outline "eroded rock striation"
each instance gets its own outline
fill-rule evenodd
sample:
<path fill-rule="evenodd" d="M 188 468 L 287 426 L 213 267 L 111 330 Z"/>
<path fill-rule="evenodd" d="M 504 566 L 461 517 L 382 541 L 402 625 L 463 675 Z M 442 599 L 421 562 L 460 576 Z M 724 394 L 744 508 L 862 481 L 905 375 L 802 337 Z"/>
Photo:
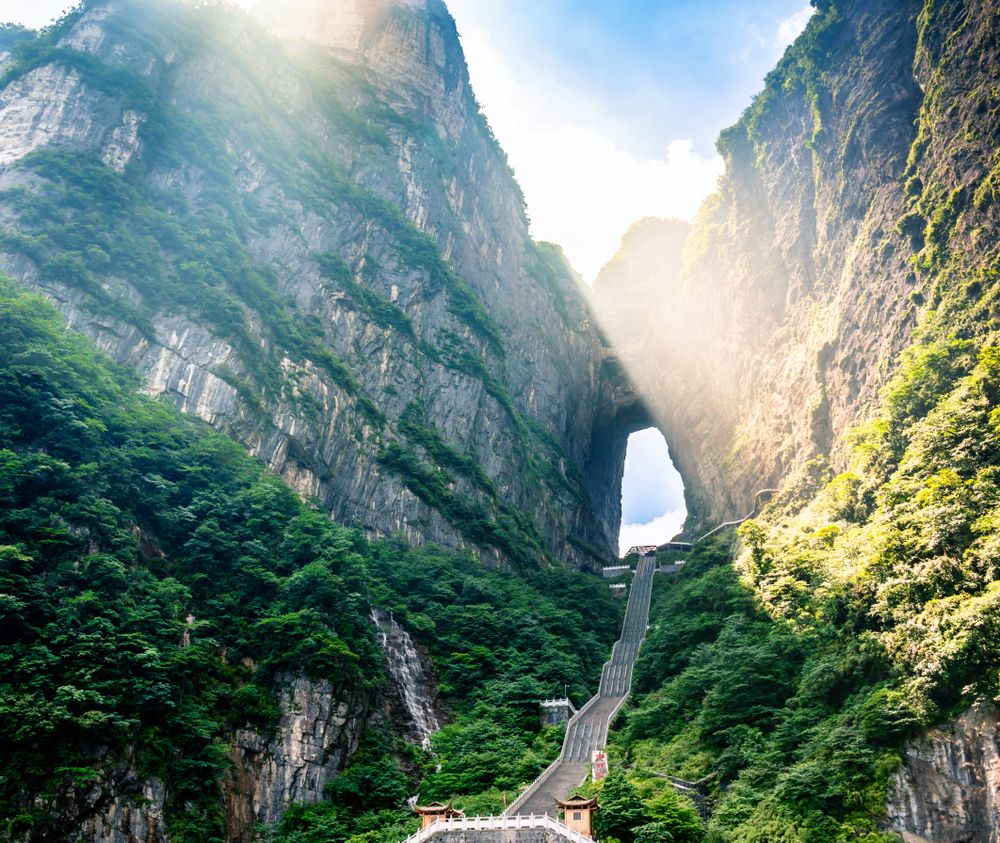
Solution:
<path fill-rule="evenodd" d="M 793 469 L 819 454 L 842 465 L 847 447 L 846 430 L 866 417 L 922 312 L 934 306 L 936 293 L 929 264 L 939 258 L 924 235 L 951 237 L 951 249 L 967 251 L 981 268 L 995 259 L 993 250 L 977 252 L 976 228 L 995 229 L 994 211 L 961 215 L 994 166 L 996 119 L 986 104 L 996 76 L 993 11 L 988 4 L 900 2 L 821 2 L 808 29 L 770 75 L 765 90 L 736 126 L 722 133 L 718 146 L 727 164 L 717 192 L 706 202 L 685 242 L 675 226 L 651 233 L 649 224 L 634 231 L 594 285 L 601 317 L 646 394 L 680 464 L 692 497 L 688 508 L 717 519 L 747 514 L 757 489 L 774 486 Z M 655 331 L 634 329 L 643 316 L 620 306 L 633 290 L 649 298 L 649 268 L 657 269 Z M 926 228 L 939 206 L 946 225 Z"/>
<path fill-rule="evenodd" d="M 280 819 L 286 808 L 294 802 L 315 803 L 322 798 L 325 785 L 344 768 L 356 749 L 370 712 L 371 700 L 362 694 L 335 687 L 329 682 L 300 676 L 279 676 L 281 713 L 272 738 L 244 729 L 236 734 L 232 751 L 233 767 L 223 787 L 229 840 L 252 841 L 255 822 L 272 823 Z"/>
<path fill-rule="evenodd" d="M 907 843 L 996 843 L 1000 838 L 1000 720 L 996 706 L 984 704 L 971 708 L 952 723 L 930 732 L 905 746 L 903 763 L 893 779 L 893 794 L 888 805 L 888 828 L 900 834 Z"/>

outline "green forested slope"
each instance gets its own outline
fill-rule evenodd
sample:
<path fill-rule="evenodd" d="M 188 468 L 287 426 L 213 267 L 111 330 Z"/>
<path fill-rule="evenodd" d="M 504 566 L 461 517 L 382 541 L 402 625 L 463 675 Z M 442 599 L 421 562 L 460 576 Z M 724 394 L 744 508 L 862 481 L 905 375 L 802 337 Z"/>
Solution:
<path fill-rule="evenodd" d="M 706 776 L 717 799 L 710 840 L 807 841 L 882 839 L 876 830 L 884 814 L 889 777 L 898 764 L 902 740 L 955 715 L 975 701 L 996 699 L 1000 674 L 1000 589 L 997 566 L 1000 530 L 1000 353 L 994 339 L 932 342 L 912 349 L 886 393 L 880 416 L 857 432 L 852 470 L 834 476 L 821 460 L 809 465 L 761 515 L 741 528 L 742 550 L 733 569 L 729 549 L 721 542 L 700 547 L 680 574 L 660 586 L 653 630 L 639 665 L 640 699 L 619 739 L 619 753 L 634 763 L 635 777 L 648 783 L 653 772 L 667 772 L 694 780 Z"/>
<path fill-rule="evenodd" d="M 119 787 L 127 767 L 141 780 L 153 775 L 166 783 L 170 840 L 223 840 L 220 788 L 233 729 L 250 727 L 266 735 L 277 717 L 279 677 L 301 672 L 376 700 L 383 678 L 380 654 L 368 616 L 370 604 L 393 610 L 429 648 L 441 676 L 443 699 L 460 714 L 438 744 L 442 768 L 423 789 L 444 796 L 513 787 L 534 777 L 554 750 L 554 737 L 537 737 L 536 699 L 568 684 L 582 695 L 581 681 L 596 676 L 621 612 L 601 582 L 553 568 L 520 578 L 483 568 L 473 558 L 430 548 L 414 551 L 396 540 L 369 544 L 358 531 L 343 529 L 300 499 L 235 444 L 167 404 L 138 395 L 135 377 L 107 361 L 83 338 L 68 331 L 51 305 L 3 280 L 0 284 L 0 644 L 0 837 L 27 834 L 31 840 L 64 839 Z M 433 767 L 374 722 L 355 759 L 320 809 L 292 811 L 287 831 L 294 840 L 341 840 L 368 828 L 386 828 L 407 818 L 405 802 Z M 322 838 L 305 831 L 326 824 Z M 585 602 L 594 613 L 575 611 Z"/>

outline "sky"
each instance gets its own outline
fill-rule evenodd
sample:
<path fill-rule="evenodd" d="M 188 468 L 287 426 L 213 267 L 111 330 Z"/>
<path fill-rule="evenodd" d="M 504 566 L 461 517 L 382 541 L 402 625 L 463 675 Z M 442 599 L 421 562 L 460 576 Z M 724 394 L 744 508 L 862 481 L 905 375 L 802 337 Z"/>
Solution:
<path fill-rule="evenodd" d="M 686 516 L 682 479 L 669 458 L 668 447 L 661 432 L 653 428 L 633 433 L 629 438 L 622 489 L 622 524 L 619 540 L 619 549 L 622 554 L 632 545 L 661 544 L 677 534 Z"/>
<path fill-rule="evenodd" d="M 616 251 L 621 236 L 631 223 L 646 215 L 691 218 L 715 185 L 723 167 L 713 145 L 720 130 L 735 122 L 783 51 L 804 26 L 812 10 L 805 0 L 556 0 L 448 0 L 460 32 L 476 94 L 524 190 L 535 237 L 559 243 L 587 282 Z"/>
<path fill-rule="evenodd" d="M 625 229 L 643 216 L 692 217 L 723 171 L 713 144 L 720 130 L 733 123 L 761 86 L 765 75 L 805 25 L 812 11 L 805 0 L 446 0 L 459 28 L 476 95 L 524 190 L 534 237 L 560 244 L 573 265 L 589 283 L 616 251 Z M 666 443 L 657 431 L 643 431 L 630 437 L 623 491 L 622 545 L 664 542 L 677 532 L 684 518 L 683 487 L 669 460 Z M 0 19 L 42 26 L 72 4 L 64 0 L 0 0 Z M 240 4 L 251 8 L 255 0 L 239 0 Z"/>

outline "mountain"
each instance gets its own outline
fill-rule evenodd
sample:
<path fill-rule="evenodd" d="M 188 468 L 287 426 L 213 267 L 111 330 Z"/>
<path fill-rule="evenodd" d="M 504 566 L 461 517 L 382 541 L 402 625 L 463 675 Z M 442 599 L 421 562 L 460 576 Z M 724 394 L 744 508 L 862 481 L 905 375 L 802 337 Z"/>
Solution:
<path fill-rule="evenodd" d="M 709 821 L 709 839 L 752 841 L 795 840 L 997 840 L 997 675 L 998 433 L 998 268 L 997 145 L 998 13 L 993 3 L 824 0 L 741 120 L 718 139 L 727 170 L 688 232 L 681 224 L 649 220 L 635 227 L 595 285 L 597 312 L 677 456 L 698 527 L 753 512 L 733 550 L 722 540 L 704 542 L 671 583 L 638 670 L 642 696 L 619 739 L 640 781 L 653 782 L 656 770 L 700 781 L 717 804 Z"/>
<path fill-rule="evenodd" d="M 455 800 L 471 814 L 496 813 L 558 753 L 560 730 L 539 726 L 538 701 L 567 691 L 578 702 L 591 692 L 623 612 L 596 571 L 616 543 L 625 440 L 634 429 L 660 427 L 685 481 L 691 538 L 723 520 L 754 516 L 701 542 L 657 583 L 633 698 L 608 748 L 614 771 L 598 822 L 621 840 L 864 842 L 998 840 L 1000 456 L 997 154 L 1000 18 L 994 3 L 969 0 L 815 0 L 815 13 L 737 124 L 719 136 L 726 172 L 694 222 L 639 220 L 588 294 L 555 246 L 531 241 L 520 190 L 474 99 L 454 22 L 439 0 L 263 1 L 259 23 L 226 4 L 152 0 L 90 0 L 43 33 L 0 27 L 0 270 L 0 537 L 0 834 L 14 840 L 391 843 L 414 831 L 408 798 Z M 673 793 L 675 784 L 700 797 L 705 823 Z"/>
<path fill-rule="evenodd" d="M 1 268 L 46 295 L 105 352 L 141 373 L 147 392 L 165 395 L 241 442 L 303 495 L 317 498 L 339 521 L 381 536 L 400 533 L 411 541 L 475 547 L 497 564 L 530 566 L 556 557 L 591 568 L 617 547 L 618 502 L 604 491 L 621 479 L 616 466 L 590 463 L 594 440 L 615 423 L 618 400 L 632 401 L 589 318 L 576 277 L 556 248 L 530 240 L 520 190 L 472 95 L 454 23 L 441 2 L 313 4 L 314 40 L 281 42 L 238 11 L 115 1 L 90 2 L 38 39 L 22 40 L 9 55 L 0 94 Z M 294 19 L 283 3 L 277 15 L 287 25 Z"/>
<path fill-rule="evenodd" d="M 584 699 L 618 630 L 622 609 L 593 571 L 617 543 L 621 462 L 590 459 L 602 436 L 626 437 L 617 418 L 639 402 L 593 325 L 577 280 L 557 248 L 530 240 L 520 191 L 473 97 L 453 21 L 441 2 L 345 4 L 322 9 L 323 36 L 284 42 L 232 6 L 157 0 L 89 0 L 47 31 L 0 30 L 0 268 L 18 284 L 0 289 L 3 499 L 0 521 L 4 655 L 0 669 L 0 837 L 17 840 L 251 841 L 257 833 L 301 841 L 304 827 L 340 839 L 371 828 L 402 838 L 412 831 L 409 796 L 469 794 L 496 804 L 539 772 L 557 750 L 557 739 L 537 722 L 537 701 L 568 690 Z M 430 711 L 444 724 L 433 763 L 418 745 Z"/>
<path fill-rule="evenodd" d="M 843 465 L 848 449 L 845 431 L 875 411 L 880 392 L 895 371 L 900 352 L 933 330 L 939 335 L 955 329 L 980 334 L 992 328 L 993 294 L 988 281 L 995 260 L 991 240 L 995 127 L 988 94 L 995 75 L 990 4 L 820 3 L 807 31 L 785 55 L 739 123 L 722 133 L 718 145 L 727 165 L 717 192 L 705 203 L 685 246 L 668 232 L 656 243 L 628 243 L 594 285 L 612 324 L 631 317 L 620 302 L 649 281 L 621 276 L 621 263 L 655 260 L 655 250 L 677 249 L 669 270 L 660 273 L 657 312 L 670 320 L 654 346 L 636 344 L 634 332 L 611 330 L 622 356 L 649 362 L 631 366 L 688 474 L 695 497 L 716 516 L 745 514 L 756 490 L 775 485 L 795 467 L 820 453 Z"/>

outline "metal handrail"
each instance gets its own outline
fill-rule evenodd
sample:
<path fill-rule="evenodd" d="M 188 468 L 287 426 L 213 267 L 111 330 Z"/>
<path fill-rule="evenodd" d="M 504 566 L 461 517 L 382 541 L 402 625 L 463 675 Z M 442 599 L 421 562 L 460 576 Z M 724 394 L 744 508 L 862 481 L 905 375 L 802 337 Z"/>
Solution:
<path fill-rule="evenodd" d="M 742 518 L 722 523 L 693 541 L 692 544 L 697 544 L 728 527 L 737 526 L 754 517 L 759 511 L 761 507 L 759 497 L 765 494 L 772 495 L 778 493 L 780 489 L 760 489 L 755 494 L 755 501 L 753 510 L 747 515 Z"/>

